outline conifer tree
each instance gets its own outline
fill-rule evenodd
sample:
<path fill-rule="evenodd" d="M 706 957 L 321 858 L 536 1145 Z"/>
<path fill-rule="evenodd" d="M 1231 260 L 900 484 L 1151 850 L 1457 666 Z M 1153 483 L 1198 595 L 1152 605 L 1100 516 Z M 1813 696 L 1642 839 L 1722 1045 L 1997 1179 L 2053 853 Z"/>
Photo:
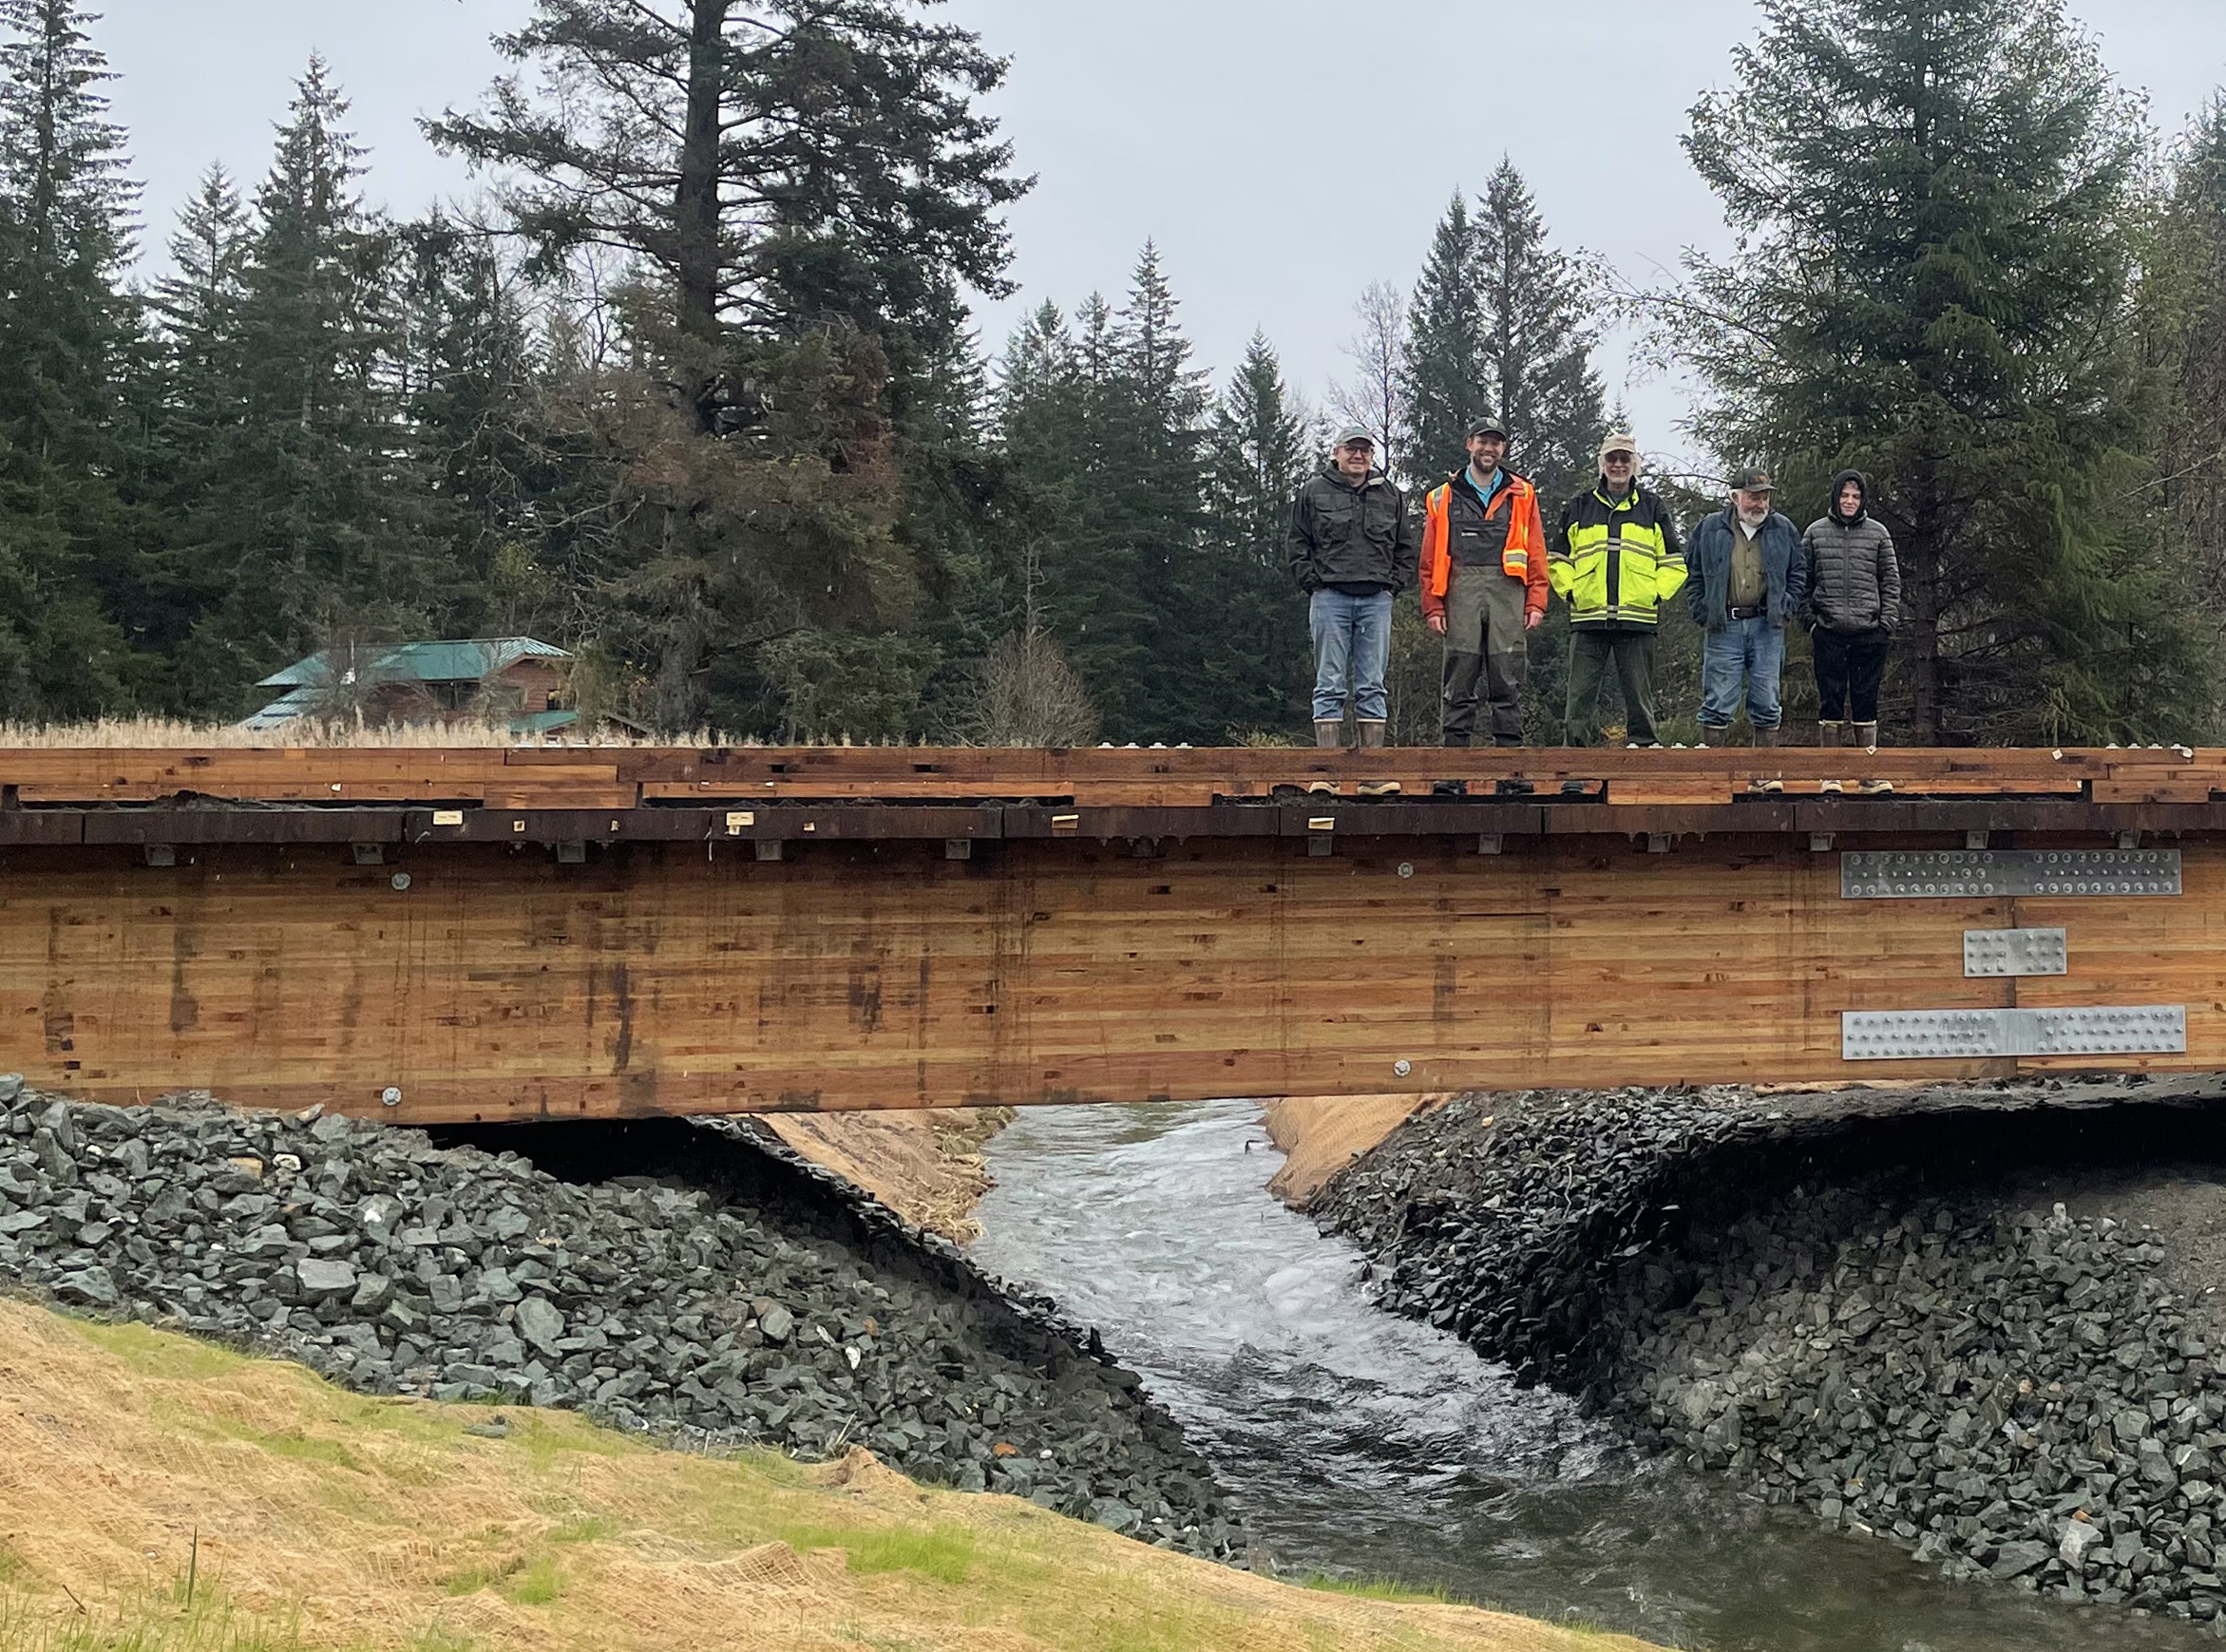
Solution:
<path fill-rule="evenodd" d="M 1312 467 L 1312 454 L 1321 445 L 1285 384 L 1277 354 L 1264 334 L 1256 333 L 1213 411 L 1207 447 L 1206 543 L 1196 598 L 1204 623 L 1201 667 L 1187 690 L 1212 738 L 1287 728 L 1304 720 L 1299 695 L 1310 677 L 1305 605 L 1289 574 L 1286 541 L 1292 502 Z"/>
<path fill-rule="evenodd" d="M 1414 289 L 1400 382 L 1407 423 L 1390 458 L 1398 478 L 1418 485 L 1451 473 L 1464 461 L 1466 430 L 1481 411 L 1482 383 L 1488 326 L 1474 222 L 1465 195 L 1457 191 L 1435 233 L 1423 274 Z"/>
<path fill-rule="evenodd" d="M 2176 389 L 2161 439 L 2162 493 L 2182 547 L 2191 556 L 2190 585 L 2202 595 L 2214 637 L 2226 634 L 2226 94 L 2215 98 L 2183 139 L 2172 166 L 2170 189 L 2145 285 L 2153 304 L 2161 301 L 2157 351 L 2172 368 Z"/>
<path fill-rule="evenodd" d="M 966 465 L 981 394 L 961 293 L 1001 293 L 1008 250 L 999 210 L 1026 188 L 976 99 L 1000 84 L 1005 67 L 962 28 L 927 24 L 916 0 L 535 0 L 529 21 L 496 44 L 521 71 L 497 83 L 483 112 L 430 123 L 434 141 L 496 174 L 499 197 L 552 275 L 587 254 L 610 255 L 636 274 L 618 308 L 633 370 L 589 375 L 567 394 L 577 428 L 605 454 L 605 503 L 581 552 L 609 617 L 607 650 L 640 685 L 639 712 L 661 725 L 896 734 L 919 731 L 932 683 L 963 674 L 920 627 L 940 622 L 961 643 L 979 627 L 961 616 L 1000 555 L 985 548 L 998 484 Z"/>
<path fill-rule="evenodd" d="M 545 350 L 534 334 L 536 294 L 500 238 L 438 212 L 402 231 L 394 304 L 396 396 L 413 454 L 443 505 L 438 525 L 448 541 L 445 556 L 465 587 L 450 628 L 479 636 L 530 635 L 550 641 L 570 640 L 576 630 L 573 596 L 564 589 L 564 563 L 579 544 L 572 518 L 588 467 L 540 422 Z"/>
<path fill-rule="evenodd" d="M 539 86 L 515 74 L 496 83 L 483 114 L 449 113 L 428 126 L 436 142 L 495 172 L 519 225 L 554 259 L 584 248 L 606 248 L 648 262 L 668 303 L 664 353 L 708 434 L 734 392 L 724 372 L 723 335 L 729 327 L 778 330 L 838 318 L 873 334 L 903 383 L 962 325 L 960 287 L 999 293 L 1009 250 L 998 210 L 1027 188 L 1009 175 L 1010 150 L 973 102 L 1000 85 L 1006 67 L 964 29 L 923 22 L 913 0 L 536 0 L 529 22 L 496 42 L 506 59 L 542 76 Z"/>
<path fill-rule="evenodd" d="M 112 616 L 114 601 L 132 578 L 131 530 L 116 484 L 126 457 L 118 427 L 121 383 L 135 341 L 134 312 L 117 283 L 129 248 L 127 224 L 136 191 L 125 180 L 122 132 L 107 120 L 105 64 L 86 32 L 95 19 L 75 0 L 0 0 L 0 716 L 85 715 L 123 708 L 142 673 Z"/>
<path fill-rule="evenodd" d="M 457 595 L 455 573 L 431 525 L 437 510 L 428 480 L 413 464 L 398 392 L 394 234 L 366 209 L 357 191 L 364 155 L 346 127 L 348 104 L 321 60 L 313 59 L 299 83 L 268 175 L 258 187 L 227 343 L 216 313 L 173 325 L 172 347 L 226 364 L 207 394 L 238 411 L 202 427 L 203 449 L 179 455 L 180 511 L 199 531 L 179 552 L 209 572 L 213 601 L 181 653 L 178 693 L 188 705 L 218 712 L 246 708 L 259 674 L 329 644 L 371 645 L 438 631 Z M 188 213 L 190 236 L 216 205 L 205 197 Z"/>
<path fill-rule="evenodd" d="M 174 667 L 188 653 L 195 624 L 225 598 L 223 561 L 207 554 L 224 512 L 247 407 L 240 323 L 255 229 L 236 183 L 221 166 L 212 166 L 183 208 L 168 245 L 172 268 L 153 287 L 147 310 L 154 333 L 154 407 L 147 423 L 145 490 L 157 525 L 124 610 L 125 621 Z M 220 702 L 228 666 L 214 659 L 206 688 Z M 164 697 L 174 706 L 186 704 L 174 674 Z"/>
<path fill-rule="evenodd" d="M 1696 105 L 1686 146 L 1741 239 L 1735 258 L 1697 263 L 1688 289 L 1668 302 L 1673 340 L 1718 391 L 1701 428 L 1726 465 L 1762 456 L 1778 463 L 1786 503 L 1821 514 L 1828 478 L 1842 465 L 1872 473 L 1874 509 L 1893 533 L 1905 568 L 1906 624 L 1889 670 L 1890 704 L 1903 731 L 1928 743 L 2183 736 L 2192 707 L 2207 703 L 2182 593 L 2159 562 L 2159 522 L 2145 505 L 2140 443 L 2159 386 L 2140 353 L 2132 278 L 2143 234 L 2139 186 L 2144 142 L 2140 113 L 2055 0 L 1967 0 L 1955 6 L 1911 6 L 1903 0 L 1763 0 L 1763 38 L 1735 54 L 1735 84 Z"/>
<path fill-rule="evenodd" d="M 1405 422 L 1398 451 L 1400 475 L 1421 488 L 1456 470 L 1464 459 L 1466 432 L 1476 416 L 1492 411 L 1508 423 L 1513 440 L 1511 463 L 1536 481 L 1550 501 L 1581 483 L 1604 426 L 1603 389 L 1589 360 L 1595 341 L 1588 317 L 1590 284 L 1569 256 L 1555 250 L 1527 184 L 1505 159 L 1492 176 L 1475 211 L 1457 194 L 1436 233 L 1426 267 L 1413 297 L 1399 381 Z"/>
<path fill-rule="evenodd" d="M 1485 321 L 1480 364 L 1483 403 L 1509 424 L 1513 445 L 1510 463 L 1538 484 L 1548 509 L 1589 480 L 1598 441 L 1605 433 L 1604 389 L 1589 360 L 1595 340 L 1589 323 L 1590 286 L 1569 256 L 1552 248 L 1533 197 L 1512 162 L 1504 160 L 1489 180 L 1474 225 L 1478 284 Z"/>

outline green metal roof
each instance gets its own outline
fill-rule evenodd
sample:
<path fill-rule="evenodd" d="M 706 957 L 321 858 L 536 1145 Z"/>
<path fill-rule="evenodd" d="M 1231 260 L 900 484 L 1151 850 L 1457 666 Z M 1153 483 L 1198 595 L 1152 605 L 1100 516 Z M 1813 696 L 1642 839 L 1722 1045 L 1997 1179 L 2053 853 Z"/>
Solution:
<path fill-rule="evenodd" d="M 524 715 L 512 719 L 507 726 L 508 731 L 515 734 L 540 734 L 573 726 L 579 721 L 580 713 L 576 711 L 549 711 Z"/>
<path fill-rule="evenodd" d="M 367 662 L 355 668 L 358 682 L 478 682 L 525 658 L 570 659 L 569 652 L 528 637 L 430 641 L 406 644 L 371 655 Z M 321 651 L 262 680 L 257 686 L 275 688 L 314 688 L 328 685 L 335 677 L 330 651 Z"/>

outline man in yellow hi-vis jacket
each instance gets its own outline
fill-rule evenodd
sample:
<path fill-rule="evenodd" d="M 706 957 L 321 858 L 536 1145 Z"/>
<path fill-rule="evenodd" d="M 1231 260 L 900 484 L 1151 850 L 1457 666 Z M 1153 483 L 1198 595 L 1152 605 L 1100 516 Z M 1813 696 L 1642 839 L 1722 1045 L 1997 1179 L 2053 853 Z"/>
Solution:
<path fill-rule="evenodd" d="M 1598 700 L 1611 660 L 1626 704 L 1628 743 L 1636 748 L 1657 746 L 1652 677 L 1655 632 L 1661 604 L 1684 588 L 1687 571 L 1677 525 L 1658 496 L 1637 484 L 1638 447 L 1628 432 L 1612 432 L 1600 447 L 1600 483 L 1566 504 L 1551 544 L 1548 572 L 1552 592 L 1570 604 L 1572 629 L 1564 737 L 1570 746 L 1589 746 L 1599 742 Z"/>

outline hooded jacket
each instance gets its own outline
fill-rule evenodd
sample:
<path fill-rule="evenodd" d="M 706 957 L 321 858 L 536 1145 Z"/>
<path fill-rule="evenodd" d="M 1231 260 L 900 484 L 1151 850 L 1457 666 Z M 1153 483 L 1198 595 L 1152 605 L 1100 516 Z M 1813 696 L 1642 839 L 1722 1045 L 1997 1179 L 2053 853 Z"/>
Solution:
<path fill-rule="evenodd" d="M 1330 463 L 1306 484 L 1293 503 L 1288 535 L 1288 558 L 1296 580 L 1306 593 L 1336 585 L 1372 585 L 1396 594 L 1410 583 L 1417 561 L 1418 535 L 1402 491 L 1379 471 L 1372 471 L 1363 483 L 1351 483 Z"/>
<path fill-rule="evenodd" d="M 1858 635 L 1880 629 L 1891 634 L 1899 624 L 1901 581 L 1895 548 L 1888 529 L 1867 511 L 1868 482 L 1859 471 L 1848 470 L 1834 478 L 1830 512 L 1808 528 L 1802 543 L 1808 574 L 1808 601 L 1817 626 L 1837 635 Z M 1839 494 L 1849 482 L 1862 490 L 1865 503 L 1851 518 L 1839 514 Z"/>

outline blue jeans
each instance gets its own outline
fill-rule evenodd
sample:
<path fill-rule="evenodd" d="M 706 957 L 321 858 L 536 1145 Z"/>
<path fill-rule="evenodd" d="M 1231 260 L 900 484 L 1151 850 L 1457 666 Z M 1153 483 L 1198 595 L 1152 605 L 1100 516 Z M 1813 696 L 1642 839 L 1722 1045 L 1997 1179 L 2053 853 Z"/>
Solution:
<path fill-rule="evenodd" d="M 1389 718 L 1385 678 L 1388 667 L 1394 598 L 1387 591 L 1367 596 L 1353 596 L 1326 588 L 1312 594 L 1310 616 L 1317 668 L 1312 714 L 1316 721 L 1342 720 L 1349 689 L 1359 721 L 1380 722 Z"/>
<path fill-rule="evenodd" d="M 1727 619 L 1723 630 L 1704 633 L 1703 670 L 1703 705 L 1699 719 L 1704 730 L 1718 732 L 1729 728 L 1739 711 L 1742 685 L 1751 726 L 1758 731 L 1776 730 L 1782 719 L 1780 686 L 1785 646 L 1784 632 L 1762 616 L 1745 619 Z"/>

